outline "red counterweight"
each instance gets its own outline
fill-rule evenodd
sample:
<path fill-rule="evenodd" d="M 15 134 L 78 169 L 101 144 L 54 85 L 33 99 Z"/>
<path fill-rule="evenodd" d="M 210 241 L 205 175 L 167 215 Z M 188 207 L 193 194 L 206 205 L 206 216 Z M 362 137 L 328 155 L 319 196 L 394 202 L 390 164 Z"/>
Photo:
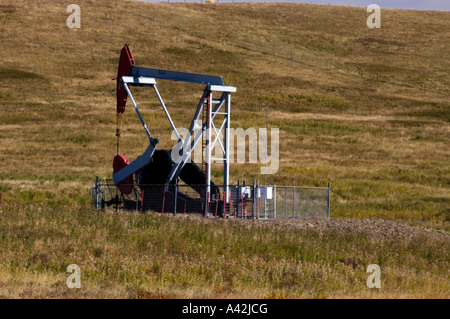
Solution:
<path fill-rule="evenodd" d="M 134 176 L 130 175 L 118 183 L 117 186 L 121 192 L 123 194 L 127 195 L 131 193 L 133 188 L 133 177 Z M 121 155 L 116 155 L 113 160 L 113 171 L 114 173 L 120 170 L 124 167 L 130 164 L 129 163 L 129 162 L 125 156 Z"/>
<path fill-rule="evenodd" d="M 117 101 L 117 113 L 122 113 L 124 112 L 127 99 L 127 93 L 123 85 L 120 80 L 124 76 L 130 75 L 131 69 L 135 64 L 133 57 L 129 48 L 128 44 L 126 44 L 121 51 L 119 62 L 118 70 L 118 74 L 116 79 L 117 83 L 116 91 Z"/>

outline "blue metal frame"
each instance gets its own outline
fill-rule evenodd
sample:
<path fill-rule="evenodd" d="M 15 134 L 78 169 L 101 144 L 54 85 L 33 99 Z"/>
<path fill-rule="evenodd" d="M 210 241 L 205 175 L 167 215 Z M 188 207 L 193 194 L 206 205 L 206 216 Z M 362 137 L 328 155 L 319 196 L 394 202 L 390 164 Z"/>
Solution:
<path fill-rule="evenodd" d="M 223 80 L 221 76 L 206 75 L 202 74 L 173 71 L 160 69 L 137 67 L 132 67 L 130 74 L 131 76 L 140 77 L 147 77 L 168 80 L 174 81 L 178 81 L 202 84 L 218 85 L 223 86 L 224 84 Z"/>

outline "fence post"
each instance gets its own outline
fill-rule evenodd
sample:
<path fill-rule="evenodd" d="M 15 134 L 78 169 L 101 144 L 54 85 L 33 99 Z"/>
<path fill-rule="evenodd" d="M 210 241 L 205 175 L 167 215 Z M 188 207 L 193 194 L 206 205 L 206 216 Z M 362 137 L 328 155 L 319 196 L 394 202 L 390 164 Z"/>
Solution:
<path fill-rule="evenodd" d="M 287 185 L 287 181 L 286 180 L 285 191 L 285 218 L 287 218 L 287 187 L 288 189 Z"/>
<path fill-rule="evenodd" d="M 244 193 L 240 192 L 241 197 L 240 202 L 241 200 L 241 214 L 242 218 L 246 218 L 246 210 L 244 198 L 246 188 L 246 184 L 244 179 L 242 187 L 244 188 Z"/>
<path fill-rule="evenodd" d="M 328 182 L 328 196 L 327 213 L 327 217 L 329 220 L 330 216 L 331 200 L 331 182 Z"/>
<path fill-rule="evenodd" d="M 239 210 L 240 206 L 239 207 L 240 203 L 240 191 L 241 193 L 240 184 L 240 180 L 238 180 L 236 196 L 236 214 L 238 219 L 240 215 L 239 212 L 240 214 L 240 208 Z"/>
<path fill-rule="evenodd" d="M 274 212 L 274 219 L 278 218 L 277 217 L 276 206 L 277 197 L 276 196 L 276 185 L 274 185 L 273 188 L 273 200 L 274 206 L 273 204 Z"/>
<path fill-rule="evenodd" d="M 257 195 L 256 190 L 256 181 L 254 178 L 253 185 L 253 217 L 256 218 L 257 218 L 256 209 L 256 199 Z"/>
<path fill-rule="evenodd" d="M 242 218 L 246 218 L 247 216 L 245 201 L 244 197 L 246 193 L 246 183 L 244 179 L 242 186 L 244 191 L 240 193 L 241 197 L 241 214 Z"/>
<path fill-rule="evenodd" d="M 257 218 L 260 219 L 260 208 L 261 198 L 260 193 L 259 180 L 257 180 Z"/>
<path fill-rule="evenodd" d="M 294 180 L 293 191 L 293 217 L 295 217 L 295 189 L 296 191 L 295 186 L 295 182 Z"/>
<path fill-rule="evenodd" d="M 98 176 L 96 177 L 95 190 L 95 208 L 98 209 L 99 209 L 99 180 Z"/>

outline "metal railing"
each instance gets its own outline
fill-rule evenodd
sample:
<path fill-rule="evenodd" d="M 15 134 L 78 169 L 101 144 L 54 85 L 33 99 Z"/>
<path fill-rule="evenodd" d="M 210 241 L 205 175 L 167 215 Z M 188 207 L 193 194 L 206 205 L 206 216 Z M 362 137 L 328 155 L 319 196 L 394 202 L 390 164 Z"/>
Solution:
<path fill-rule="evenodd" d="M 324 187 L 281 186 L 273 185 L 261 186 L 256 184 L 252 185 L 230 185 L 226 188 L 219 184 L 211 188 L 211 194 L 207 195 L 205 185 L 170 184 L 166 185 L 128 185 L 129 194 L 123 194 L 112 181 L 101 182 L 98 178 L 91 188 L 91 204 L 93 208 L 102 209 L 112 207 L 116 209 L 133 210 L 141 212 L 152 211 L 159 212 L 163 214 L 200 214 L 206 217 L 242 218 L 257 219 L 314 217 L 329 218 L 331 209 L 331 185 Z M 228 189 L 230 194 L 223 193 L 222 189 Z"/>

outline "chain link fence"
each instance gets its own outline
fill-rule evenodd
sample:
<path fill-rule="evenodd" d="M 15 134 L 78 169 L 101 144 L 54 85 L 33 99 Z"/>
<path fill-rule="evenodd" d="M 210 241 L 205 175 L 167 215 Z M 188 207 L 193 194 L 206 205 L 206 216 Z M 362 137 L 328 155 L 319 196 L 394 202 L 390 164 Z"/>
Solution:
<path fill-rule="evenodd" d="M 256 219 L 291 218 L 313 217 L 329 218 L 331 206 L 331 185 L 324 187 L 279 186 L 273 185 L 262 186 L 258 185 L 230 185 L 226 187 L 215 185 L 211 186 L 209 196 L 205 185 L 170 184 L 166 185 L 123 185 L 119 188 L 111 181 L 101 182 L 98 178 L 91 188 L 91 206 L 98 209 L 105 209 L 112 206 L 114 209 L 133 210 L 141 212 L 152 211 L 164 214 L 200 214 L 206 217 L 241 218 Z"/>

